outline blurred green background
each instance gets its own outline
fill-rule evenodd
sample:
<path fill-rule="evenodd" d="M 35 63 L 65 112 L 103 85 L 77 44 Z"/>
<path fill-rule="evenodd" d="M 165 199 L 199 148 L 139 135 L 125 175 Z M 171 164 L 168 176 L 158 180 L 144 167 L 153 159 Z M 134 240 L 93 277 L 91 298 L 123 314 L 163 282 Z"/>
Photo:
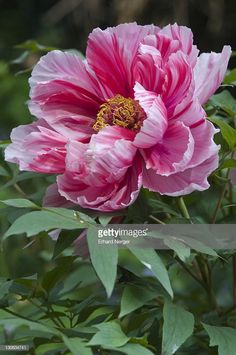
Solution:
<path fill-rule="evenodd" d="M 28 80 L 31 69 L 44 52 L 32 42 L 30 47 L 35 49 L 27 53 L 26 45 L 15 47 L 28 40 L 34 40 L 42 45 L 64 49 L 76 49 L 84 53 L 86 48 L 86 39 L 94 27 L 104 28 L 126 22 L 136 21 L 141 24 L 153 23 L 160 26 L 175 22 L 191 27 L 195 41 L 201 51 L 221 51 L 224 44 L 229 44 L 236 50 L 236 0 L 63 0 L 0 0 L 0 140 L 8 140 L 12 128 L 20 124 L 25 124 L 32 121 L 26 105 L 29 93 Z M 52 258 L 54 244 L 47 233 L 41 233 L 35 238 L 29 239 L 22 235 L 13 236 L 4 243 L 4 248 L 0 248 L 0 280 L 31 277 L 32 279 L 20 281 L 23 285 L 32 282 L 33 286 L 36 273 L 40 284 L 41 280 L 51 281 L 50 277 L 55 279 L 52 289 L 55 295 L 55 304 L 61 300 L 57 289 L 60 279 L 61 270 L 65 268 L 65 261 L 67 257 L 59 259 L 59 266 Z M 3 153 L 0 149 L 0 200 L 21 197 L 31 199 L 40 205 L 46 188 L 56 178 L 52 176 L 35 175 L 30 172 L 19 173 L 17 165 L 4 163 Z M 170 260 L 170 273 L 176 295 L 197 313 L 206 312 L 204 322 L 216 316 L 208 307 L 205 293 L 200 286 L 191 281 L 183 270 Z M 185 198 L 194 216 L 201 217 L 200 221 L 209 223 L 222 189 L 221 182 L 214 180 L 215 185 L 206 192 L 192 194 Z M 213 279 L 220 306 L 231 306 L 233 292 L 230 259 L 233 253 L 229 252 L 214 266 Z M 175 205 L 175 200 L 164 196 L 161 201 L 153 199 L 155 206 L 150 206 L 152 196 L 145 190 L 134 205 L 130 207 L 128 213 L 132 223 L 142 223 L 149 218 L 150 212 L 161 207 L 165 208 Z M 65 281 L 65 287 L 72 287 L 70 283 L 80 279 L 78 274 L 72 273 L 75 269 L 82 273 L 87 283 L 84 291 L 84 283 L 77 291 L 82 292 L 81 299 L 87 298 L 90 293 L 99 298 L 101 285 L 98 281 L 90 264 L 78 264 L 72 267 L 71 277 Z M 30 211 L 27 209 L 11 208 L 0 203 L 0 239 L 8 227 L 17 217 Z M 135 280 L 131 273 L 124 272 L 127 257 L 119 270 L 118 292 L 114 298 L 116 309 L 120 291 L 120 284 Z M 15 309 L 27 316 L 32 310 L 22 297 L 22 302 L 16 302 Z M 226 223 L 235 223 L 233 212 L 225 217 L 224 212 L 218 215 Z M 229 314 L 226 324 L 235 326 L 236 315 Z M 158 334 L 155 323 L 151 335 L 155 340 Z M 18 294 L 22 291 L 16 279 L 17 289 L 11 292 Z M 231 60 L 230 67 L 235 68 L 235 57 Z M 17 299 L 9 296 L 9 305 Z M 68 261 L 73 252 L 71 248 L 68 252 Z M 131 260 L 131 270 L 135 269 L 135 263 Z M 23 289 L 23 296 L 27 298 L 28 294 Z M 55 278 L 54 266 L 59 279 Z M 147 276 L 143 281 L 146 288 Z M 161 318 L 160 308 L 157 316 Z M 197 351 L 188 353 L 201 354 Z M 130 324 L 136 323 L 132 320 Z M 164 213 L 161 208 L 160 213 Z"/>
<path fill-rule="evenodd" d="M 42 53 L 36 52 L 25 58 L 20 57 L 19 62 L 24 59 L 19 65 L 13 61 L 22 54 L 24 50 L 15 48 L 15 46 L 29 39 L 33 39 L 46 46 L 52 46 L 65 49 L 74 48 L 84 52 L 86 47 L 86 39 L 94 27 L 106 28 L 124 22 L 136 21 L 141 24 L 155 23 L 160 26 L 175 22 L 191 27 L 194 33 L 195 41 L 201 51 L 220 50 L 224 44 L 229 44 L 236 49 L 236 39 L 235 35 L 236 23 L 236 4 L 234 0 L 177 0 L 173 1 L 167 0 L 40 0 L 0 0 L 0 112 L 1 122 L 0 139 L 7 139 L 12 128 L 17 125 L 27 123 L 31 121 L 26 104 L 28 97 L 28 87 L 27 80 L 30 72 L 19 75 L 15 75 L 19 70 L 30 69 Z"/>
<path fill-rule="evenodd" d="M 27 103 L 29 92 L 28 80 L 31 69 L 44 52 L 36 48 L 32 52 L 33 43 L 27 56 L 26 48 L 16 48 L 16 46 L 30 40 L 34 40 L 42 45 L 65 49 L 76 49 L 85 54 L 87 37 L 94 27 L 104 28 L 126 22 L 136 21 L 141 24 L 153 23 L 160 26 L 175 22 L 192 28 L 195 41 L 201 51 L 221 51 L 224 44 L 230 44 L 232 48 L 236 48 L 235 30 L 236 26 L 236 2 L 231 0 L 106 0 L 11 0 L 0 0 L 0 115 L 1 119 L 0 140 L 8 140 L 13 127 L 33 121 L 27 109 Z M 29 198 L 41 204 L 46 187 L 56 178 L 52 176 L 33 175 L 29 172 L 24 172 L 18 175 L 18 167 L 14 164 L 5 164 L 3 160 L 3 151 L 1 151 L 0 174 L 0 199 L 23 197 Z M 6 250 L 11 250 L 11 259 L 6 256 L 2 259 L 2 271 L 6 266 L 11 275 L 18 276 L 32 273 L 41 268 L 41 263 L 49 247 L 48 243 L 43 237 L 43 241 L 33 244 L 32 248 L 27 248 L 22 251 L 22 247 L 28 243 L 26 238 L 13 237 Z M 0 236 L 15 219 L 27 211 L 20 209 L 4 208 L 4 205 L 0 205 Z M 209 200 L 213 207 L 217 197 L 208 190 Z M 231 58 L 231 66 L 235 68 L 235 64 Z"/>

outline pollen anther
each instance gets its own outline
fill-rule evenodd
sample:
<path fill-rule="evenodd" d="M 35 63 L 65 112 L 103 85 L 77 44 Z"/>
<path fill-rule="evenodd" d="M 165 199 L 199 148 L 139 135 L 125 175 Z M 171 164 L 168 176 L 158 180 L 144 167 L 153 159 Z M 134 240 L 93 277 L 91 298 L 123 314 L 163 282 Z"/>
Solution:
<path fill-rule="evenodd" d="M 101 105 L 97 115 L 97 119 L 93 127 L 94 131 L 99 131 L 107 126 L 114 126 L 112 125 L 118 126 L 129 129 L 134 131 L 138 131 L 142 125 L 143 121 L 145 118 L 145 113 L 144 111 L 137 101 L 130 98 L 126 98 L 120 95 L 116 95 Z"/>

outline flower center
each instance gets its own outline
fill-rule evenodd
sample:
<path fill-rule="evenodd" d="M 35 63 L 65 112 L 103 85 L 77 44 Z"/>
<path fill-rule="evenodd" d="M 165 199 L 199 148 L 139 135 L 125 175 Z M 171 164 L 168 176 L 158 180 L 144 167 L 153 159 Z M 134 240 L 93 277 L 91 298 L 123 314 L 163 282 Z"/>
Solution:
<path fill-rule="evenodd" d="M 139 130 L 146 116 L 144 111 L 137 101 L 130 98 L 126 98 L 120 95 L 116 95 L 101 105 L 97 115 L 97 119 L 93 127 L 94 131 L 99 131 L 105 127 L 114 125 L 130 129 L 130 130 L 137 131 Z"/>

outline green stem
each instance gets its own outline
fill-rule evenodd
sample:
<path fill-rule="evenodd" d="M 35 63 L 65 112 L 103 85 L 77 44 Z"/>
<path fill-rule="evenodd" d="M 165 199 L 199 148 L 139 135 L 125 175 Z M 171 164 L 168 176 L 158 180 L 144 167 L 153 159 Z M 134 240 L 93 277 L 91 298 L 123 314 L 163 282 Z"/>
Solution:
<path fill-rule="evenodd" d="M 236 305 L 236 255 L 233 255 L 232 260 L 233 281 L 233 304 Z"/>
<path fill-rule="evenodd" d="M 45 315 L 49 317 L 49 313 L 50 311 L 53 312 L 53 310 L 50 310 L 48 306 L 46 307 L 49 309 L 45 310 L 41 305 L 39 305 L 31 299 L 27 300 L 37 308 L 42 311 Z M 55 325 L 59 328 L 64 327 L 59 320 L 59 318 L 55 317 L 50 317 L 50 318 Z"/>
<path fill-rule="evenodd" d="M 225 184 L 223 188 L 218 201 L 213 215 L 212 220 L 212 224 L 215 224 L 216 222 L 217 216 L 222 204 L 225 194 L 227 188 L 227 184 Z"/>
<path fill-rule="evenodd" d="M 212 308 L 217 310 L 218 311 L 219 311 L 216 298 L 212 287 L 212 279 L 210 266 L 207 259 L 205 259 L 200 253 L 196 258 L 200 272 L 201 272 L 204 288 L 208 296 L 209 303 L 212 307 Z"/>
<path fill-rule="evenodd" d="M 150 218 L 151 219 L 158 223 L 159 224 L 165 225 L 167 223 L 164 222 L 152 215 L 149 216 Z"/>
<path fill-rule="evenodd" d="M 236 309 L 236 304 L 230 307 L 221 314 L 224 316 L 230 314 L 230 313 L 235 311 Z"/>
<path fill-rule="evenodd" d="M 5 307 L 3 307 L 3 310 L 8 313 L 18 318 L 24 319 L 28 321 L 32 321 L 33 320 L 29 318 L 15 312 Z"/>
<path fill-rule="evenodd" d="M 193 278 L 204 288 L 205 288 L 205 286 L 204 282 L 197 277 L 185 264 L 182 260 L 177 257 L 175 258 L 185 271 Z"/>
<path fill-rule="evenodd" d="M 222 204 L 224 198 L 226 193 L 228 184 L 230 184 L 229 177 L 230 171 L 230 167 L 227 171 L 225 178 L 227 179 L 227 180 L 224 185 L 218 200 L 214 213 L 212 219 L 212 224 L 215 224 L 216 222 L 217 216 Z M 233 156 L 234 152 L 231 153 L 231 158 L 233 158 Z"/>
<path fill-rule="evenodd" d="M 200 253 L 196 258 L 197 266 L 200 274 L 199 277 L 187 267 L 183 261 L 177 257 L 174 258 L 178 261 L 178 262 L 189 275 L 193 278 L 202 286 L 206 293 L 208 297 L 209 304 L 211 305 L 214 310 L 215 308 L 219 314 L 219 310 L 214 292 L 212 288 L 212 284 L 211 273 L 210 267 L 208 263 L 208 260 L 204 258 Z"/>
<path fill-rule="evenodd" d="M 178 202 L 178 206 L 183 217 L 187 219 L 190 219 L 190 216 L 188 210 L 184 201 L 183 197 L 179 197 L 177 200 Z"/>
<path fill-rule="evenodd" d="M 58 323 L 59 322 L 60 325 L 64 328 L 66 328 L 64 323 L 63 322 L 60 317 L 54 316 L 53 318 L 55 321 L 56 319 Z M 54 310 L 52 306 L 50 304 L 49 306 L 49 310 L 50 308 L 51 312 L 54 312 Z"/>
<path fill-rule="evenodd" d="M 28 199 L 28 196 L 27 195 L 17 183 L 16 184 L 15 182 L 14 187 L 19 194 L 23 196 L 23 197 Z"/>

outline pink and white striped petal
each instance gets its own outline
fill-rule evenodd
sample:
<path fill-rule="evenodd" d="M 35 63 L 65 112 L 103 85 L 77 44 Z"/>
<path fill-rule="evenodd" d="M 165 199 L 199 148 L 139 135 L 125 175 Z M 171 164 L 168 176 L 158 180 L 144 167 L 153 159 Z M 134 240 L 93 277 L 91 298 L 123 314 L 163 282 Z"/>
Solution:
<path fill-rule="evenodd" d="M 137 134 L 133 142 L 134 145 L 139 148 L 148 148 L 158 143 L 163 137 L 168 125 L 167 118 L 167 113 L 166 108 L 160 96 L 159 96 L 153 92 L 148 91 L 143 88 L 143 86 L 136 82 L 134 89 L 135 93 L 135 98 L 139 103 L 145 112 L 147 116 L 143 123 L 140 130 Z"/>
<path fill-rule="evenodd" d="M 195 91 L 194 95 L 198 98 L 201 104 L 205 104 L 210 97 L 218 88 L 223 80 L 228 64 L 231 54 L 231 46 L 224 46 L 221 53 L 213 53 L 215 52 L 207 53 L 202 53 L 198 58 L 196 65 L 194 69 Z"/>
<path fill-rule="evenodd" d="M 167 176 L 161 176 L 157 174 L 153 169 L 143 169 L 143 186 L 147 188 L 152 191 L 155 191 L 163 195 L 175 196 L 179 196 L 189 194 L 195 190 L 202 191 L 208 189 L 210 185 L 207 179 L 210 174 L 218 167 L 218 155 L 215 154 L 197 166 L 190 168 L 186 169 L 185 171 L 174 174 Z"/>
<path fill-rule="evenodd" d="M 190 129 L 181 122 L 177 122 L 169 126 L 161 142 L 152 147 L 148 149 L 143 150 L 142 154 L 144 158 L 147 169 L 151 169 L 155 170 L 157 174 L 164 176 L 168 176 L 174 173 L 185 170 L 193 155 L 194 151 L 194 140 L 191 133 Z"/>
<path fill-rule="evenodd" d="M 188 63 L 193 67 L 195 66 L 197 58 L 199 51 L 195 45 L 193 45 L 193 34 L 190 28 L 189 28 L 185 26 L 178 26 L 176 23 L 172 25 L 168 25 L 161 29 L 158 34 L 161 36 L 163 35 L 168 37 L 169 38 L 173 41 L 178 41 L 180 49 L 187 57 Z"/>
<path fill-rule="evenodd" d="M 87 47 L 86 56 L 89 65 L 94 71 L 106 89 L 107 95 L 108 98 L 119 94 L 125 97 L 132 97 L 134 81 L 133 72 L 133 68 L 138 52 L 139 45 L 144 37 L 149 34 L 157 33 L 160 29 L 157 27 L 152 25 L 144 26 L 137 25 L 136 23 L 130 23 L 128 24 L 122 24 L 112 28 L 107 28 L 106 30 L 96 29 L 90 34 Z"/>
<path fill-rule="evenodd" d="M 124 176 L 119 180 L 111 184 L 107 184 L 103 186 L 98 186 L 82 184 L 78 178 L 71 179 L 67 172 L 63 175 L 58 177 L 57 181 L 60 194 L 65 197 L 65 198 L 78 204 L 84 208 L 89 208 L 101 211 L 106 212 L 122 209 L 134 202 L 138 195 L 142 184 L 142 168 L 140 159 L 136 158 L 134 162 L 134 165 L 129 168 Z"/>
<path fill-rule="evenodd" d="M 12 143 L 5 149 L 5 158 L 7 161 L 19 164 L 20 170 L 35 171 L 41 173 L 47 173 L 51 174 L 58 173 L 63 173 L 65 169 L 66 143 L 66 138 L 54 131 L 43 119 L 28 125 L 19 126 L 12 131 L 11 136 Z"/>
<path fill-rule="evenodd" d="M 189 93 L 193 88 L 193 78 L 192 69 L 188 63 L 184 54 L 180 50 L 176 53 L 171 54 L 167 63 L 165 67 L 166 79 L 163 88 L 162 98 L 165 103 L 169 116 L 173 112 L 175 108 Z"/>

